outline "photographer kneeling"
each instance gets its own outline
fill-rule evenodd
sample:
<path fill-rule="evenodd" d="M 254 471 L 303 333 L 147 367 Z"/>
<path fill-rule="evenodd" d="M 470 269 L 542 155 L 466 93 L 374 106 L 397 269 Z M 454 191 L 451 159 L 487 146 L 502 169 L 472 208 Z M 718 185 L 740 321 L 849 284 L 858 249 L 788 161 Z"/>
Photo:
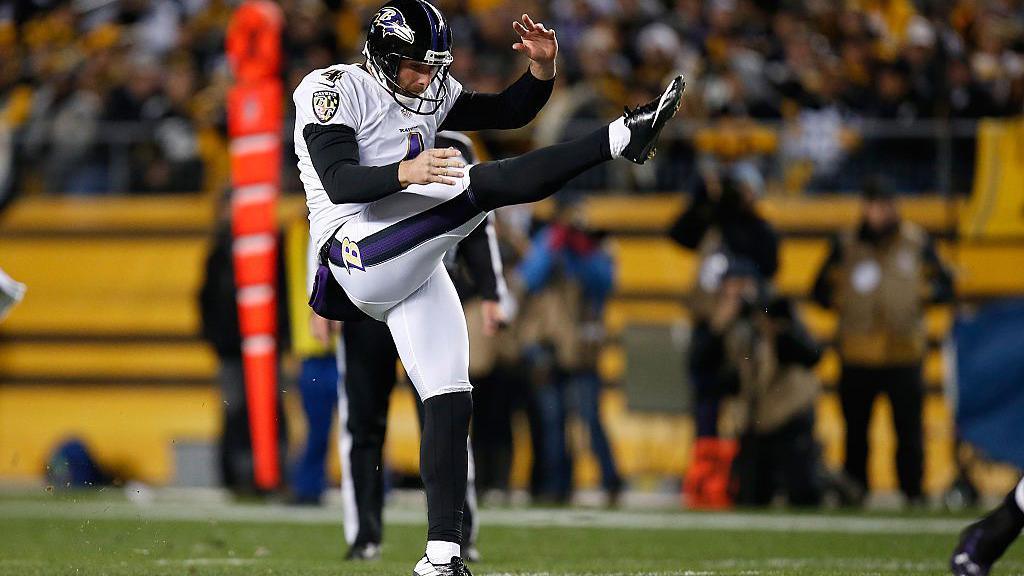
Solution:
<path fill-rule="evenodd" d="M 819 382 L 812 369 L 821 357 L 820 348 L 807 332 L 789 300 L 769 294 L 752 262 L 744 258 L 732 257 L 712 305 L 711 313 L 695 332 L 691 359 L 698 369 L 716 374 L 719 385 L 737 393 L 736 429 L 740 431 L 739 453 L 733 464 L 731 491 L 736 505 L 767 506 L 780 490 L 793 506 L 816 506 L 821 503 L 823 488 L 820 450 L 814 437 L 815 407 L 819 392 Z"/>

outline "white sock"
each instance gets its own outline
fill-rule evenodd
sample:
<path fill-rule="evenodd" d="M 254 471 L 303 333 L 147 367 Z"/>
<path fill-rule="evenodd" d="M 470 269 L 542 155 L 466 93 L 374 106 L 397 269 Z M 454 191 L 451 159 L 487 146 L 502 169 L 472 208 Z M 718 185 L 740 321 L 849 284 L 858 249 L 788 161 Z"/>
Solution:
<path fill-rule="evenodd" d="M 1016 487 L 1014 497 L 1017 506 L 1022 513 L 1024 513 L 1024 479 L 1023 477 Z"/>
<path fill-rule="evenodd" d="M 624 125 L 624 117 L 619 117 L 608 126 L 609 133 L 610 151 L 613 158 L 621 156 L 622 151 L 628 144 L 630 140 L 630 130 Z"/>
<path fill-rule="evenodd" d="M 461 555 L 461 549 L 460 544 L 446 541 L 428 541 L 426 547 L 426 555 L 430 563 L 437 565 L 448 564 L 453 557 L 457 557 Z"/>

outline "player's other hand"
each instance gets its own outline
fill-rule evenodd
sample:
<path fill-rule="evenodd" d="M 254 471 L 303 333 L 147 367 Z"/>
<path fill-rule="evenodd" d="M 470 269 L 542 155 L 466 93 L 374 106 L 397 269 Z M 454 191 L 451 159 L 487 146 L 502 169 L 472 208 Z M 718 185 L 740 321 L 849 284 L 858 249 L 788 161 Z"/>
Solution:
<path fill-rule="evenodd" d="M 339 331 L 341 323 L 337 321 L 328 320 L 312 312 L 310 320 L 310 329 L 313 336 L 317 341 L 326 346 L 331 345 L 331 336 Z"/>
<path fill-rule="evenodd" d="M 512 49 L 525 55 L 532 61 L 530 68 L 532 74 L 540 80 L 549 80 L 555 76 L 555 60 L 558 50 L 558 46 L 555 31 L 547 29 L 543 23 L 535 23 L 528 14 L 523 13 L 521 21 L 513 21 L 513 29 L 520 37 L 520 41 L 513 44 Z"/>
<path fill-rule="evenodd" d="M 503 310 L 499 302 L 490 300 L 482 300 L 481 307 L 483 322 L 483 333 L 487 336 L 493 336 L 506 325 L 507 319 Z"/>
<path fill-rule="evenodd" d="M 413 184 L 419 184 L 440 183 L 448 185 L 454 185 L 457 179 L 462 177 L 465 164 L 461 159 L 459 152 L 454 148 L 436 148 L 426 150 L 413 159 L 400 162 L 398 172 L 398 176 L 400 183 L 403 188 Z"/>

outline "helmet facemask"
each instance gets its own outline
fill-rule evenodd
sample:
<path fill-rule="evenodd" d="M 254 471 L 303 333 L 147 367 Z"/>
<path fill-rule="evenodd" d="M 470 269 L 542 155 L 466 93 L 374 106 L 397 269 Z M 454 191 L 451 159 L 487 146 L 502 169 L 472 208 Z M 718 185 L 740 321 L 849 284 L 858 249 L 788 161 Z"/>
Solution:
<path fill-rule="evenodd" d="M 377 58 L 370 52 L 368 42 L 363 50 L 368 69 L 375 78 L 392 96 L 401 107 L 409 112 L 421 115 L 432 115 L 439 109 L 449 92 L 447 79 L 453 58 L 450 51 L 442 52 L 427 51 L 426 56 L 423 60 L 417 60 L 392 52 Z M 398 80 L 399 70 L 402 60 L 408 60 L 439 68 L 422 94 L 414 94 L 401 87 Z M 429 96 L 435 83 L 437 86 L 433 97 Z"/>

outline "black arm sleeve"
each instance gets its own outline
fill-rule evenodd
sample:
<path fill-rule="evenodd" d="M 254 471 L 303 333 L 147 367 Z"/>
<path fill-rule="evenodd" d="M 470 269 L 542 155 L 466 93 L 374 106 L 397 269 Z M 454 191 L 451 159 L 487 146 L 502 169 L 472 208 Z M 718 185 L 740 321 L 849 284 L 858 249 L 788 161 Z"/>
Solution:
<path fill-rule="evenodd" d="M 953 276 L 948 267 L 942 262 L 937 253 L 934 241 L 929 238 L 922 255 L 927 274 L 930 276 L 931 290 L 931 303 L 945 303 L 952 302 L 955 294 Z"/>
<path fill-rule="evenodd" d="M 464 91 L 460 95 L 438 130 L 513 129 L 523 127 L 531 121 L 548 101 L 554 86 L 554 79 L 543 81 L 536 78 L 528 71 L 515 82 L 500 93 L 495 94 Z"/>
<path fill-rule="evenodd" d="M 842 252 L 841 245 L 838 235 L 832 241 L 829 255 L 823 264 L 818 274 L 813 287 L 812 294 L 814 300 L 823 307 L 828 308 L 832 306 L 834 288 L 833 286 L 832 271 L 842 258 Z"/>
<path fill-rule="evenodd" d="M 358 146 L 354 129 L 344 125 L 327 125 L 309 124 L 303 128 L 303 135 L 311 161 L 331 201 L 336 204 L 353 203 L 365 203 L 375 201 L 402 190 L 398 177 L 398 163 L 381 166 L 360 166 Z"/>
<path fill-rule="evenodd" d="M 470 277 L 476 289 L 478 295 L 484 300 L 496 301 L 499 299 L 497 291 L 497 283 L 487 233 L 487 222 L 485 221 L 475 229 L 459 243 L 458 254 L 464 260 Z"/>

